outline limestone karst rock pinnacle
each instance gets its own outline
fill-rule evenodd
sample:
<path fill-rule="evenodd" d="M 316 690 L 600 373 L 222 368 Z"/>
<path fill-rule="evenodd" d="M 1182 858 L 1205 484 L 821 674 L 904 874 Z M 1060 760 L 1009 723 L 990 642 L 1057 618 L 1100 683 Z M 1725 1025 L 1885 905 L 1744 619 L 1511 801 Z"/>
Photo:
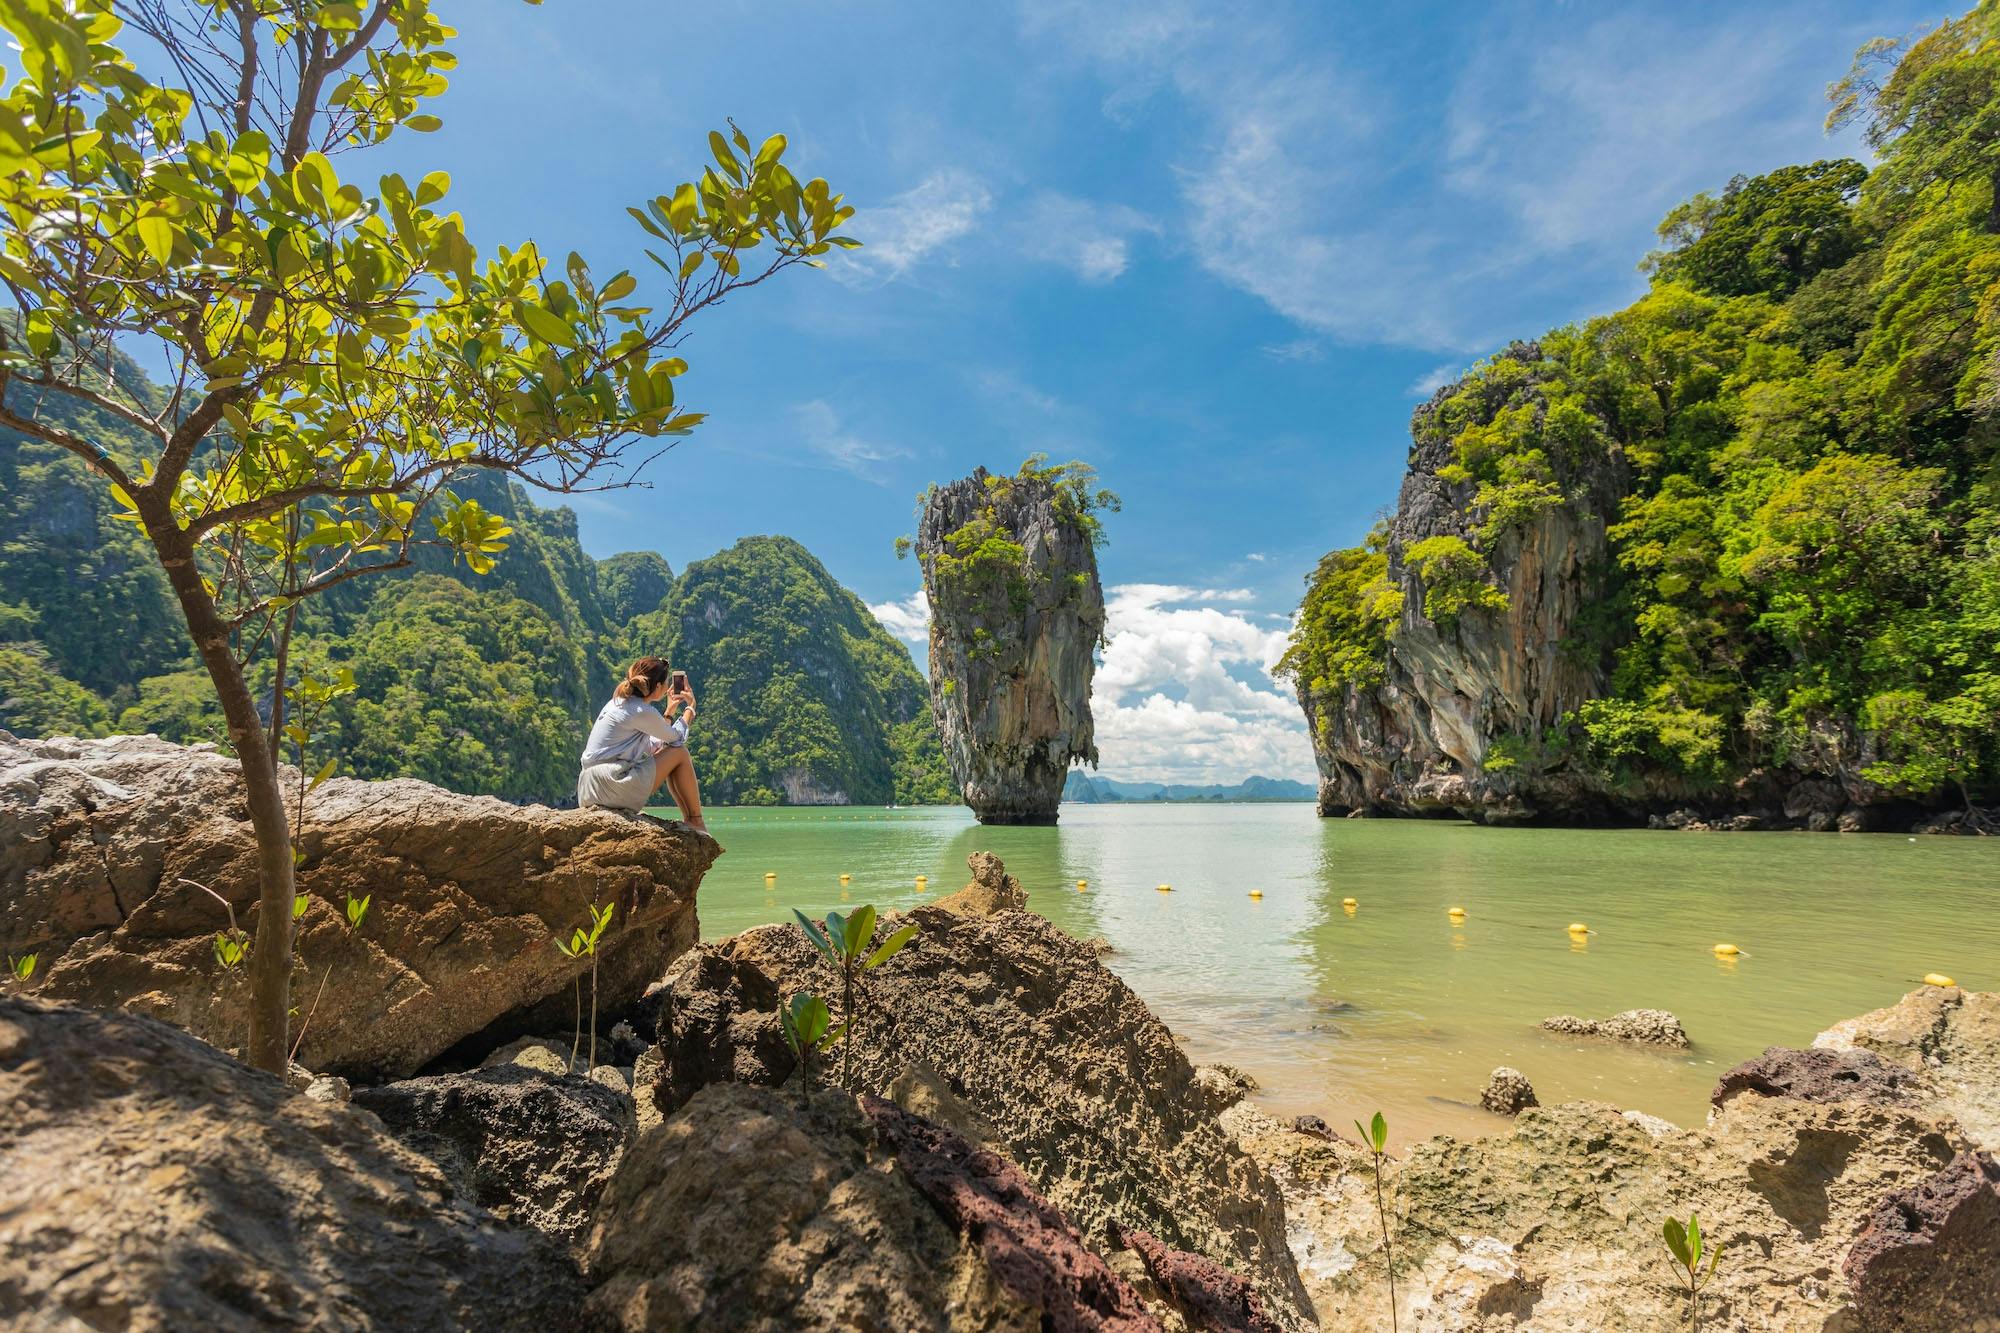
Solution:
<path fill-rule="evenodd" d="M 1014 476 L 995 476 L 982 469 L 927 494 L 915 540 L 932 615 L 929 658 L 932 707 L 956 783 L 980 821 L 990 824 L 1054 824 L 1067 770 L 1077 761 L 1097 762 L 1090 698 L 1095 652 L 1106 617 L 1095 557 L 1096 522 L 1074 472 L 1031 464 Z"/>

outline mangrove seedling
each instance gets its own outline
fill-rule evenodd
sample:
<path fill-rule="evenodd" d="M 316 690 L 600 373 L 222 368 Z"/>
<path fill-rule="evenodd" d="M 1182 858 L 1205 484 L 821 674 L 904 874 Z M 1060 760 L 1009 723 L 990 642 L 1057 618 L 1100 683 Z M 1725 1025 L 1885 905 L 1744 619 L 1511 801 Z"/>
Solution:
<path fill-rule="evenodd" d="M 801 1106 L 808 1104 L 811 1090 L 813 1056 L 830 1048 L 849 1026 L 846 1022 L 834 1026 L 828 1006 L 817 996 L 807 992 L 794 994 L 780 1014 L 783 1034 L 798 1063 L 801 1083 Z"/>
<path fill-rule="evenodd" d="M 295 1062 L 333 968 L 333 963 L 330 959 L 323 971 L 321 980 L 289 1051 L 289 1061 Z M 350 894 L 345 901 L 345 917 L 351 931 L 358 933 L 372 899 L 372 893 L 356 899 Z M 304 913 L 309 903 L 309 895 L 301 894 L 295 898 L 293 915 L 295 923 Z"/>
<path fill-rule="evenodd" d="M 1691 1331 L 1699 1329 L 1699 1305 L 1701 1292 L 1714 1276 L 1723 1247 L 1720 1241 L 1706 1250 L 1707 1264 L 1703 1265 L 1704 1245 L 1697 1214 L 1692 1212 L 1684 1227 L 1677 1217 L 1666 1218 L 1663 1227 L 1664 1239 L 1669 1250 L 1679 1279 L 1686 1287 L 1689 1312 L 1688 1326 Z"/>
<path fill-rule="evenodd" d="M 306 856 L 303 846 L 303 825 L 308 795 L 337 772 L 338 758 L 331 758 L 309 779 L 306 772 L 308 746 L 319 717 L 335 699 L 356 692 L 357 686 L 352 668 L 342 667 L 337 670 L 332 681 L 324 681 L 303 673 L 293 686 L 284 689 L 281 697 L 292 703 L 291 719 L 285 720 L 281 709 L 274 721 L 274 731 L 281 722 L 283 734 L 294 745 L 298 778 L 298 789 L 293 812 L 292 854 L 295 870 L 303 866 Z M 283 650 L 281 646 L 279 660 L 279 678 L 283 673 Z M 287 610 L 288 617 L 296 614 L 295 605 Z M 283 642 L 289 644 L 289 625 Z M 300 913 L 295 899 L 295 919 Z"/>
<path fill-rule="evenodd" d="M 1385 1267 L 1387 1272 L 1391 1314 L 1392 1330 L 1399 1328 L 1392 1242 L 1383 1189 L 1383 1164 L 1385 1159 L 1388 1128 L 1385 1117 L 1378 1111 L 1365 1129 L 1358 1120 L 1353 1122 L 1365 1145 L 1371 1152 L 1379 1220 L 1384 1242 Z"/>
<path fill-rule="evenodd" d="M 17 958 L 10 955 L 7 958 L 8 970 L 16 984 L 25 985 L 32 977 L 38 961 L 38 954 L 28 953 Z"/>
<path fill-rule="evenodd" d="M 587 1057 L 586 1074 L 593 1070 L 596 1045 L 598 958 L 598 945 L 613 916 L 615 903 L 600 907 L 594 903 L 590 906 L 590 928 L 576 927 L 567 943 L 558 937 L 555 942 L 559 950 L 572 961 L 585 956 L 589 956 L 591 987 L 590 1020 L 591 1046 Z M 568 1067 L 573 1071 L 577 1046 L 582 1036 L 581 973 L 574 979 L 577 990 L 577 1028 Z"/>
<path fill-rule="evenodd" d="M 847 919 L 836 912 L 827 913 L 822 927 L 794 908 L 794 912 L 809 940 L 839 973 L 843 987 L 842 1010 L 842 1083 L 852 1086 L 851 1045 L 858 1022 L 857 995 L 866 973 L 875 969 L 904 948 L 918 931 L 914 922 L 901 927 L 871 953 L 867 952 L 873 936 L 877 919 L 877 910 L 872 904 L 863 906 Z"/>

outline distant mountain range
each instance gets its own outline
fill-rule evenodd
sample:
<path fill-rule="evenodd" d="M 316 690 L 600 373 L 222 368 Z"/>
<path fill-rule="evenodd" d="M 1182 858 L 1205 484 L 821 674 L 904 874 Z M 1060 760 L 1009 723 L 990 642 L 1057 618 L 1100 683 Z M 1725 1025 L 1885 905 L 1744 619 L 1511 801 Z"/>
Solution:
<path fill-rule="evenodd" d="M 1154 782 L 1126 782 L 1088 775 L 1079 768 L 1068 773 L 1062 799 L 1066 802 L 1086 804 L 1145 802 L 1313 802 L 1318 795 L 1315 786 L 1293 780 L 1253 776 L 1233 785 L 1212 784 L 1204 785 L 1170 784 Z"/>

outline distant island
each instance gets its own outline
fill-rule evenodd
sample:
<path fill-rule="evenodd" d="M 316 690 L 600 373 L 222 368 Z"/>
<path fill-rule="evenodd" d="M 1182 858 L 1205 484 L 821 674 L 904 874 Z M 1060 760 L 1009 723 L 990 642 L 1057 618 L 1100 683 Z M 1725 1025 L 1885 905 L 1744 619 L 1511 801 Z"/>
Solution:
<path fill-rule="evenodd" d="M 1318 796 L 1315 786 L 1294 780 L 1254 776 L 1232 785 L 1212 784 L 1198 785 L 1119 781 L 1107 778 L 1090 776 L 1075 768 L 1067 776 L 1061 799 L 1066 802 L 1089 804 L 1144 802 L 1312 802 Z"/>

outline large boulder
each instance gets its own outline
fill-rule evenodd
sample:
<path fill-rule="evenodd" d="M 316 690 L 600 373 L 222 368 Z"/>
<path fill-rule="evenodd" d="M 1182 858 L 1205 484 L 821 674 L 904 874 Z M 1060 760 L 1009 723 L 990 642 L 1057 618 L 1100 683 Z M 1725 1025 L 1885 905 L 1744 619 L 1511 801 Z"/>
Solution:
<path fill-rule="evenodd" d="M 972 916 L 930 905 L 878 927 L 884 933 L 908 921 L 919 928 L 913 943 L 868 976 L 867 1020 L 854 1041 L 853 1087 L 912 1098 L 911 1107 L 940 1116 L 969 1139 L 995 1141 L 1095 1244 L 1112 1246 L 1112 1224 L 1153 1234 L 1169 1247 L 1205 1255 L 1254 1281 L 1273 1318 L 1292 1325 L 1305 1318 L 1306 1298 L 1286 1243 L 1285 1216 L 1275 1183 L 1223 1132 L 1215 1099 L 1165 1027 L 1089 947 L 1026 910 Z M 706 1077 L 779 1083 L 793 1072 L 777 1032 L 776 1005 L 799 990 L 839 1000 L 838 979 L 796 927 L 768 926 L 698 949 L 676 965 L 671 1008 L 699 1019 L 660 1024 L 664 1076 L 655 1089 L 662 1112 L 671 1112 Z"/>
<path fill-rule="evenodd" d="M 1923 1099 L 1935 1111 L 1951 1117 L 1970 1145 L 2000 1156 L 2000 992 L 1972 992 L 1953 987 L 1923 986 L 1893 1005 L 1838 1024 L 1815 1037 L 1814 1048 L 1837 1051 L 1866 1051 L 1920 1075 L 1927 1084 Z"/>
<path fill-rule="evenodd" d="M 804 1104 L 793 1092 L 721 1083 L 703 1090 L 629 1150 L 603 1199 L 588 1250 L 589 1312 L 620 1329 L 786 1330 L 935 1329 L 1029 1333 L 1046 1328 L 1138 1333 L 1159 1327 L 1131 1287 L 1116 1276 L 1010 1164 L 892 1106 L 865 1112 L 846 1093 L 822 1090 Z"/>
<path fill-rule="evenodd" d="M 565 958 L 551 941 L 585 919 L 589 903 L 614 903 L 618 909 L 600 947 L 598 989 L 603 1010 L 629 1003 L 697 936 L 695 889 L 721 849 L 714 839 L 680 825 L 607 811 L 560 811 L 453 794 L 422 782 L 330 780 L 311 794 L 303 830 L 300 887 L 310 900 L 301 922 L 294 993 L 307 1022 L 300 1060 L 309 1067 L 372 1080 L 408 1075 L 465 1038 L 568 1028 L 574 979 L 588 966 Z M 211 943 L 229 916 L 204 887 L 228 900 L 244 928 L 255 922 L 256 859 L 236 763 L 206 747 L 179 747 L 146 736 L 96 741 L 0 739 L 0 950 L 39 953 L 38 995 L 161 1018 L 227 1048 L 242 1042 L 245 980 L 218 968 Z M 349 929 L 344 905 L 366 895 L 370 905 L 360 930 Z"/>
<path fill-rule="evenodd" d="M 463 1197 L 424 1159 L 402 1147 L 368 1114 L 306 1098 L 177 1030 L 147 1018 L 18 1000 L 0 1001 L 0 1327 L 30 1329 L 118 1329 L 138 1333 L 269 1328 L 539 1331 L 575 1327 L 582 1290 L 569 1257 L 538 1233 L 508 1228 Z"/>
<path fill-rule="evenodd" d="M 1984 1154 L 1966 1151 L 1934 1175 L 1887 1195 L 1878 1205 L 1844 1263 L 1844 1272 L 1866 1328 L 1873 1330 L 1965 1330 L 1976 1333 L 2000 1329 L 2000 1165 Z"/>
<path fill-rule="evenodd" d="M 552 1076 L 517 1062 L 466 1073 L 418 1078 L 353 1092 L 353 1104 L 374 1113 L 398 1139 L 436 1164 L 461 1196 L 473 1200 L 505 1221 L 530 1226 L 569 1246 L 579 1245 L 587 1235 L 592 1212 L 635 1129 L 629 1096 L 579 1074 Z"/>
<path fill-rule="evenodd" d="M 929 673 L 932 711 L 954 779 L 977 817 L 988 824 L 1055 824 L 1066 775 L 1076 761 L 1097 762 L 1090 702 L 1095 656 L 1106 615 L 1095 555 L 1094 522 L 1058 480 L 1028 471 L 998 477 L 979 467 L 972 475 L 931 489 L 924 498 L 915 543 L 931 614 Z"/>

